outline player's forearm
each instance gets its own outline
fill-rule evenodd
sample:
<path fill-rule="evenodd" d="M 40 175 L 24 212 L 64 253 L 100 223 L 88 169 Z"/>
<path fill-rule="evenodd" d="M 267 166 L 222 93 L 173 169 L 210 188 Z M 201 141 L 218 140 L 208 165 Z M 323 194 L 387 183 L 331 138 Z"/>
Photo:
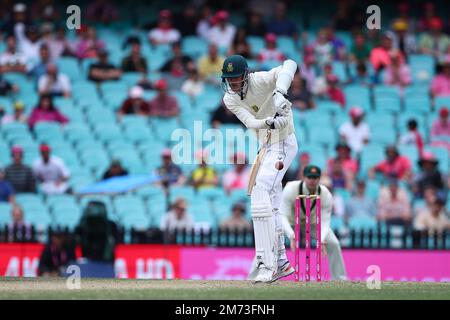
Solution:
<path fill-rule="evenodd" d="M 289 59 L 284 61 L 283 66 L 281 70 L 278 75 L 276 83 L 276 88 L 285 94 L 286 94 L 291 84 L 297 69 L 297 65 L 293 60 Z"/>

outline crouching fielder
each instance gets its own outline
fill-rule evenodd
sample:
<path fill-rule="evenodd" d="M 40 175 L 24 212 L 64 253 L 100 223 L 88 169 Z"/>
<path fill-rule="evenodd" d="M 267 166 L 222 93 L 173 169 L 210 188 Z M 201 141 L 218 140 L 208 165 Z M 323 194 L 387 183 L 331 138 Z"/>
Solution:
<path fill-rule="evenodd" d="M 295 201 L 298 195 L 319 195 L 321 200 L 321 235 L 322 249 L 328 255 L 329 267 L 332 280 L 346 280 L 346 274 L 345 267 L 339 242 L 333 231 L 330 227 L 330 223 L 333 204 L 333 198 L 331 193 L 326 186 L 319 184 L 321 171 L 318 166 L 306 166 L 303 173 L 304 181 L 299 180 L 288 182 L 284 188 L 281 207 L 281 211 L 283 219 L 283 228 L 286 235 L 290 240 L 292 248 L 295 243 L 295 234 L 289 221 L 293 222 L 295 213 Z M 311 234 L 315 234 L 316 230 L 315 219 L 315 200 L 312 200 L 311 205 L 313 207 L 311 211 L 312 216 L 311 221 Z M 300 220 L 301 225 L 305 225 L 305 202 L 301 201 Z"/>
<path fill-rule="evenodd" d="M 247 128 L 256 130 L 258 138 L 263 144 L 264 151 L 259 153 L 252 170 L 257 175 L 251 174 L 249 185 L 249 192 L 251 199 L 251 209 L 254 231 L 256 255 L 248 278 L 257 282 L 270 282 L 293 273 L 294 270 L 287 260 L 284 244 L 284 236 L 282 228 L 282 221 L 279 211 L 282 194 L 282 178 L 292 162 L 298 150 L 297 141 L 294 132 L 291 104 L 287 99 L 287 94 L 298 65 L 292 60 L 285 60 L 282 66 L 274 68 L 269 71 L 249 73 L 247 62 L 242 56 L 234 55 L 227 58 L 224 62 L 222 70 L 222 85 L 225 92 L 223 100 L 225 105 Z"/>

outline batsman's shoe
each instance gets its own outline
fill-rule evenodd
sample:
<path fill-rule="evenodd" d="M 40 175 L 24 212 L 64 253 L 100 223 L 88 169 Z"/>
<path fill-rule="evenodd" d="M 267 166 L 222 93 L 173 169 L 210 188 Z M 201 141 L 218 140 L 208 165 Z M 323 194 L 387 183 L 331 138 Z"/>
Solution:
<path fill-rule="evenodd" d="M 272 282 L 282 278 L 290 275 L 294 273 L 295 271 L 295 269 L 290 265 L 289 261 L 286 261 L 285 263 L 279 266 L 278 267 L 277 271 L 272 280 Z"/>
<path fill-rule="evenodd" d="M 268 283 L 273 281 L 273 277 L 274 277 L 276 273 L 275 270 L 272 270 L 264 266 L 261 266 L 259 269 L 257 276 L 255 278 L 254 282 L 256 283 L 260 283 L 260 282 L 264 283 Z"/>

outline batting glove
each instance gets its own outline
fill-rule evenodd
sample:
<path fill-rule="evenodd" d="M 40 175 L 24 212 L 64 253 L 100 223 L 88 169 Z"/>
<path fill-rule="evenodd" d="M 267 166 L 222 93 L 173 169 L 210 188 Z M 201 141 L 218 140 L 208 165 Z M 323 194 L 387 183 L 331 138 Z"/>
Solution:
<path fill-rule="evenodd" d="M 273 95 L 272 95 L 276 113 L 285 116 L 289 113 L 289 109 L 288 105 L 287 94 L 279 89 L 275 89 L 273 92 Z"/>
<path fill-rule="evenodd" d="M 265 119 L 266 124 L 272 129 L 281 129 L 285 127 L 289 122 L 289 118 L 285 116 L 280 116 L 273 118 L 269 117 Z"/>

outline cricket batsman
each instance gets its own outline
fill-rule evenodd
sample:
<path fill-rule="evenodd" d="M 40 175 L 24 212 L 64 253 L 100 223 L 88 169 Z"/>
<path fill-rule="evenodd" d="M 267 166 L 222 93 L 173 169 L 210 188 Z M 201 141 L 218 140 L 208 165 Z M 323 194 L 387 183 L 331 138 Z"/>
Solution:
<path fill-rule="evenodd" d="M 294 232 L 289 221 L 294 221 L 295 207 L 295 201 L 298 195 L 319 195 L 321 200 L 321 235 L 322 251 L 328 255 L 329 267 L 332 280 L 346 280 L 346 272 L 339 241 L 330 226 L 331 215 L 333 204 L 333 196 L 326 186 L 320 183 L 321 171 L 319 167 L 313 165 L 309 165 L 303 170 L 304 181 L 299 180 L 288 182 L 284 188 L 281 207 L 281 211 L 283 218 L 283 228 L 286 235 L 290 240 L 291 248 L 294 249 L 296 241 Z M 315 234 L 316 231 L 314 206 L 316 201 L 312 199 L 311 204 L 311 234 Z M 301 225 L 305 225 L 305 202 L 301 200 L 300 217 L 300 221 Z"/>
<path fill-rule="evenodd" d="M 295 270 L 289 263 L 285 253 L 282 219 L 279 211 L 282 195 L 282 178 L 291 164 L 298 150 L 297 141 L 294 130 L 291 102 L 287 98 L 287 93 L 297 69 L 297 64 L 292 60 L 285 60 L 282 65 L 267 71 L 249 73 L 248 63 L 241 55 L 232 55 L 225 59 L 222 70 L 222 87 L 225 92 L 223 100 L 225 105 L 247 128 L 256 130 L 257 135 L 264 148 L 264 153 L 259 153 L 251 171 L 248 191 L 251 203 L 251 212 L 253 223 L 256 255 L 248 279 L 257 282 L 271 282 L 292 274 Z"/>

